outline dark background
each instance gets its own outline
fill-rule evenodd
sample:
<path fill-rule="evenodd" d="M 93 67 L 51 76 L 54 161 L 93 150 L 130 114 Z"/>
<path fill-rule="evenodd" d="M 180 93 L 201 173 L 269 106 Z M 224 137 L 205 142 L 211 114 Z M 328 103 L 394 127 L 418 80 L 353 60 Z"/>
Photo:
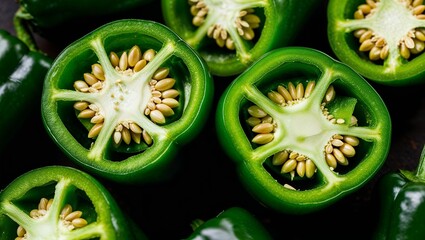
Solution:
<path fill-rule="evenodd" d="M 179 169 L 170 169 L 171 179 L 156 184 L 142 185 L 124 185 L 110 182 L 100 179 L 111 192 L 122 208 L 140 227 L 150 239 L 181 239 L 189 236 L 191 232 L 190 224 L 193 219 L 200 218 L 206 220 L 215 216 L 220 212 L 230 207 L 237 206 L 247 209 L 261 221 L 276 239 L 310 239 L 315 236 L 329 239 L 352 238 L 369 239 L 379 213 L 373 193 L 376 182 L 382 174 L 399 169 L 414 170 L 425 142 L 425 104 L 424 85 L 401 87 L 392 87 L 372 84 L 385 101 L 392 117 L 393 131 L 392 143 L 389 155 L 384 165 L 376 176 L 362 188 L 326 209 L 313 213 L 299 216 L 277 213 L 260 205 L 243 188 L 236 175 L 234 165 L 219 147 L 214 124 L 213 111 L 202 133 L 193 141 L 182 148 L 176 160 L 180 162 Z M 11 136 L 10 152 L 5 156 L 0 156 L 0 188 L 4 188 L 8 183 L 21 174 L 33 168 L 48 165 L 72 165 L 59 151 L 46 134 L 39 118 L 34 118 L 25 134 L 16 138 Z M 39 48 L 53 58 L 69 43 L 103 23 L 114 19 L 132 17 L 161 21 L 159 1 L 155 1 L 146 8 L 138 9 L 123 16 L 114 16 L 108 19 L 99 19 L 99 23 L 76 24 L 69 26 L 62 32 L 51 31 L 48 33 L 58 38 L 46 37 L 35 34 Z M 323 5 L 315 11 L 300 38 L 296 41 L 296 45 L 315 48 L 334 56 L 329 47 L 326 35 L 326 0 Z M 12 22 L 13 16 L 19 5 L 13 0 L 0 0 L 0 27 L 15 34 Z M 229 83 L 229 79 L 215 78 L 215 94 L 213 110 L 221 93 Z"/>

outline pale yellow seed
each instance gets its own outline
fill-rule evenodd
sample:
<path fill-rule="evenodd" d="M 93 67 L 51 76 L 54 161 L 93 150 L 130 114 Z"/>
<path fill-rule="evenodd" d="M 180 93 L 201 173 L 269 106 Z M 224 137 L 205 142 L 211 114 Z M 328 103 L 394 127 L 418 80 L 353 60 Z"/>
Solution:
<path fill-rule="evenodd" d="M 104 119 L 103 115 L 98 114 L 96 115 L 92 118 L 91 118 L 90 122 L 96 124 L 96 123 L 100 123 L 104 121 Z"/>
<path fill-rule="evenodd" d="M 263 134 L 257 134 L 252 140 L 253 143 L 260 144 L 266 144 L 272 141 L 274 137 L 275 136 L 271 133 L 267 133 Z"/>
<path fill-rule="evenodd" d="M 155 85 L 155 89 L 159 91 L 164 91 L 170 89 L 174 86 L 175 82 L 176 82 L 174 78 L 166 78 L 159 80 Z"/>
<path fill-rule="evenodd" d="M 119 145 L 120 144 L 122 139 L 122 135 L 120 131 L 115 131 L 113 135 L 113 139 L 115 143 L 115 144 Z"/>
<path fill-rule="evenodd" d="M 80 211 L 74 211 L 65 216 L 64 220 L 68 221 L 72 221 L 73 219 L 80 218 L 82 216 L 82 212 Z"/>
<path fill-rule="evenodd" d="M 247 122 L 249 126 L 253 127 L 261 123 L 261 119 L 260 119 L 256 117 L 250 117 L 245 121 Z"/>
<path fill-rule="evenodd" d="M 425 34 L 421 31 L 417 30 L 416 32 L 415 30 L 415 38 L 419 40 L 424 42 L 425 40 Z"/>
<path fill-rule="evenodd" d="M 345 143 L 339 148 L 342 153 L 347 157 L 352 157 L 354 156 L 356 152 L 353 146 L 352 146 L 349 144 Z"/>
<path fill-rule="evenodd" d="M 67 204 L 62 208 L 61 213 L 60 215 L 64 217 L 63 218 L 65 217 L 72 212 L 72 206 L 69 204 Z"/>
<path fill-rule="evenodd" d="M 141 58 L 142 56 L 141 50 L 140 50 L 139 46 L 135 45 L 130 50 L 128 56 L 128 64 L 130 67 L 134 67 Z"/>
<path fill-rule="evenodd" d="M 76 116 L 79 118 L 91 118 L 95 116 L 96 112 L 88 108 L 83 110 Z"/>
<path fill-rule="evenodd" d="M 278 86 L 277 91 L 284 97 L 286 101 L 292 101 L 293 99 L 291 95 L 288 90 L 284 87 L 282 86 Z"/>
<path fill-rule="evenodd" d="M 72 221 L 72 225 L 77 228 L 80 228 L 86 226 L 88 224 L 86 220 L 82 218 L 76 218 L 78 219 L 73 219 Z"/>
<path fill-rule="evenodd" d="M 295 169 L 297 165 L 298 164 L 296 160 L 292 159 L 287 160 L 284 164 L 283 164 L 281 169 L 281 173 L 288 173 L 294 170 L 295 170 Z"/>
<path fill-rule="evenodd" d="M 414 7 L 412 11 L 414 15 L 418 15 L 423 13 L 425 10 L 425 5 L 419 5 L 415 7 Z"/>
<path fill-rule="evenodd" d="M 143 134 L 139 133 L 136 133 L 131 131 L 130 134 L 131 132 L 131 137 L 134 142 L 138 144 L 140 144 L 141 140 L 141 135 Z"/>
<path fill-rule="evenodd" d="M 381 55 L 381 48 L 375 46 L 373 47 L 372 48 L 369 53 L 369 59 L 374 61 L 375 60 L 379 60 Z"/>
<path fill-rule="evenodd" d="M 137 124 L 132 122 L 132 123 L 129 124 L 129 127 L 132 132 L 137 133 L 142 133 L 142 128 Z"/>
<path fill-rule="evenodd" d="M 306 177 L 309 178 L 313 177 L 315 172 L 316 172 L 316 166 L 312 160 L 308 159 L 305 164 L 306 164 Z"/>
<path fill-rule="evenodd" d="M 302 99 L 304 96 L 304 87 L 302 83 L 298 83 L 296 87 L 296 99 Z"/>
<path fill-rule="evenodd" d="M 251 116 L 259 118 L 262 118 L 268 115 L 266 112 L 259 107 L 255 105 L 248 107 L 248 112 Z"/>
<path fill-rule="evenodd" d="M 410 52 L 406 45 L 403 42 L 400 46 L 400 54 L 404 59 L 408 59 L 410 56 Z"/>
<path fill-rule="evenodd" d="M 17 236 L 20 237 L 24 237 L 24 236 L 26 232 L 26 231 L 23 227 L 19 225 L 17 229 Z"/>
<path fill-rule="evenodd" d="M 274 102 L 278 104 L 282 104 L 285 103 L 285 100 L 283 96 L 279 93 L 275 91 L 270 91 L 268 94 L 268 98 L 272 100 Z"/>
<path fill-rule="evenodd" d="M 352 146 L 358 146 L 360 142 L 358 138 L 353 136 L 349 136 L 345 135 L 343 138 L 346 143 L 351 145 Z"/>
<path fill-rule="evenodd" d="M 334 155 L 330 153 L 327 153 L 325 156 L 327 164 L 331 169 L 335 169 L 337 166 L 337 161 Z"/>
<path fill-rule="evenodd" d="M 83 75 L 84 79 L 87 83 L 87 84 L 91 86 L 92 85 L 96 83 L 97 81 L 98 83 L 98 80 L 93 74 L 89 73 L 84 73 Z"/>
<path fill-rule="evenodd" d="M 73 86 L 75 90 L 85 92 L 87 91 L 89 87 L 87 83 L 85 81 L 81 80 L 78 80 L 74 82 Z"/>
<path fill-rule="evenodd" d="M 166 90 L 162 92 L 162 96 L 164 99 L 167 98 L 175 98 L 179 96 L 179 91 L 175 89 L 170 89 Z"/>
<path fill-rule="evenodd" d="M 98 79 L 101 80 L 105 80 L 105 76 L 104 74 L 103 67 L 98 63 L 96 63 L 91 66 L 93 75 Z"/>
<path fill-rule="evenodd" d="M 167 105 L 172 108 L 178 107 L 179 106 L 179 102 L 176 99 L 172 98 L 164 98 L 163 100 L 162 98 L 162 103 Z"/>
<path fill-rule="evenodd" d="M 142 70 L 147 64 L 147 61 L 145 59 L 141 59 L 143 60 L 138 61 L 134 67 L 133 70 L 134 72 L 138 72 Z"/>
<path fill-rule="evenodd" d="M 370 30 L 366 30 L 359 38 L 359 43 L 364 43 L 367 39 L 369 43 L 370 42 L 373 43 L 372 39 L 371 39 L 373 35 L 373 32 Z"/>
<path fill-rule="evenodd" d="M 304 97 L 306 98 L 310 96 L 315 86 L 315 81 L 309 81 L 307 85 L 305 90 Z"/>
<path fill-rule="evenodd" d="M 368 39 L 363 42 L 361 44 L 359 48 L 359 50 L 364 52 L 366 51 L 370 51 L 375 45 L 372 41 L 371 39 Z"/>
<path fill-rule="evenodd" d="M 289 158 L 289 154 L 288 151 L 284 150 L 282 151 L 281 151 L 273 155 L 272 162 L 273 165 L 280 165 L 284 164 L 285 161 Z"/>
<path fill-rule="evenodd" d="M 365 14 L 369 14 L 371 11 L 371 6 L 367 4 L 360 4 L 362 5 L 358 6 L 359 11 L 360 10 Z"/>
<path fill-rule="evenodd" d="M 145 59 L 150 62 L 154 58 L 156 54 L 155 50 L 151 49 L 148 49 L 148 50 L 144 52 L 143 57 Z"/>
<path fill-rule="evenodd" d="M 254 127 L 253 127 L 252 131 L 256 133 L 269 133 L 273 131 L 274 129 L 274 125 L 271 123 L 262 123 L 260 124 L 259 124 Z"/>
<path fill-rule="evenodd" d="M 90 130 L 88 134 L 88 138 L 95 138 L 100 132 L 103 126 L 103 123 L 98 123 L 94 125 Z"/>
<path fill-rule="evenodd" d="M 153 141 L 151 136 L 148 134 L 146 130 L 143 130 L 142 135 L 142 136 L 144 140 L 148 145 L 152 144 Z"/>
<path fill-rule="evenodd" d="M 422 3 L 425 1 L 421 0 L 413 0 L 412 4 L 410 4 L 414 7 L 424 4 Z"/>
<path fill-rule="evenodd" d="M 157 103 L 156 108 L 160 111 L 161 111 L 164 116 L 167 117 L 174 115 L 174 112 L 171 107 L 165 104 L 160 104 L 162 103 L 158 104 Z"/>
<path fill-rule="evenodd" d="M 129 129 L 127 128 L 123 128 L 121 132 L 121 135 L 122 139 L 127 145 L 131 143 L 131 134 Z"/>
<path fill-rule="evenodd" d="M 363 12 L 359 9 L 355 11 L 354 14 L 354 19 L 363 19 L 364 17 L 364 16 Z"/>
<path fill-rule="evenodd" d="M 164 79 L 164 78 L 168 76 L 169 72 L 169 68 L 162 67 L 158 69 L 157 69 L 153 76 L 153 79 L 158 80 Z"/>
<path fill-rule="evenodd" d="M 326 94 L 325 95 L 324 101 L 327 103 L 331 102 L 333 99 L 334 101 L 334 99 L 336 95 L 334 87 L 331 85 L 330 85 L 327 90 Z"/>
<path fill-rule="evenodd" d="M 296 100 L 297 98 L 296 88 L 295 87 L 293 83 L 291 82 L 289 82 L 287 87 L 290 94 L 293 100 Z"/>
<path fill-rule="evenodd" d="M 125 70 L 128 68 L 128 61 L 127 52 L 124 51 L 121 56 L 119 60 L 119 66 L 120 70 L 124 71 Z"/>
<path fill-rule="evenodd" d="M 47 207 L 48 199 L 44 198 L 41 198 L 38 206 L 38 209 L 43 210 L 47 210 Z"/>
<path fill-rule="evenodd" d="M 164 124 L 165 122 L 165 117 L 162 112 L 156 109 L 154 110 L 152 110 L 149 115 L 152 121 L 159 124 Z"/>
<path fill-rule="evenodd" d="M 117 67 L 119 64 L 119 60 L 120 62 L 118 55 L 114 52 L 110 52 L 109 58 L 111 63 L 113 67 Z"/>
<path fill-rule="evenodd" d="M 381 49 L 380 55 L 380 59 L 384 60 L 385 59 L 388 57 L 389 53 L 389 47 L 390 46 L 386 45 Z"/>
<path fill-rule="evenodd" d="M 339 164 L 344 165 L 348 165 L 348 161 L 344 155 L 339 149 L 335 148 L 334 147 L 333 154 L 338 162 Z"/>
<path fill-rule="evenodd" d="M 306 165 L 305 161 L 301 161 L 300 163 L 299 161 L 296 167 L 296 171 L 297 173 L 300 177 L 304 177 L 304 176 L 306 172 Z"/>

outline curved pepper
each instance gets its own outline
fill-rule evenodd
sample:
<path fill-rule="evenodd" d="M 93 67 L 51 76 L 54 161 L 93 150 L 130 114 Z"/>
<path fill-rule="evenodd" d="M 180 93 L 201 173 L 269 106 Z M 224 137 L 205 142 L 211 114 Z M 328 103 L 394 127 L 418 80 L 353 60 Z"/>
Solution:
<path fill-rule="evenodd" d="M 421 154 L 418 166 L 415 172 L 404 170 L 397 172 L 393 172 L 386 174 L 379 179 L 377 186 L 380 213 L 374 239 L 423 239 L 425 236 L 425 230 L 423 225 L 424 221 L 425 207 L 425 146 Z"/>
<path fill-rule="evenodd" d="M 224 92 L 220 99 L 216 115 L 217 130 L 222 147 L 236 164 L 242 181 L 253 196 L 265 205 L 277 211 L 300 214 L 311 212 L 328 206 L 362 186 L 380 169 L 389 151 L 391 135 L 391 120 L 386 106 L 378 94 L 361 76 L 345 65 L 316 50 L 300 47 L 288 47 L 272 51 L 264 56 L 233 81 Z"/>
<path fill-rule="evenodd" d="M 213 92 L 212 80 L 205 63 L 184 41 L 166 27 L 156 22 L 144 20 L 119 20 L 105 25 L 88 34 L 67 47 L 55 60 L 51 69 L 48 73 L 45 82 L 42 101 L 42 115 L 45 126 L 49 134 L 61 149 L 75 162 L 89 171 L 114 181 L 129 182 L 155 181 L 170 175 L 169 164 L 180 147 L 193 139 L 201 130 L 209 113 Z"/>
<path fill-rule="evenodd" d="M 18 177 L 0 192 L 0 239 L 102 239 L 106 240 L 121 239 L 146 239 L 145 235 L 133 225 L 131 229 L 128 221 L 114 199 L 103 185 L 89 175 L 79 170 L 63 166 L 47 166 L 32 170 Z"/>
<path fill-rule="evenodd" d="M 232 207 L 225 210 L 215 217 L 205 222 L 201 220 L 194 221 L 192 224 L 194 231 L 187 239 L 206 240 L 219 240 L 223 239 L 234 240 L 240 239 L 249 240 L 271 240 L 272 238 L 270 234 L 260 221 L 255 218 L 251 213 L 244 209 L 239 207 Z"/>
<path fill-rule="evenodd" d="M 232 76 L 240 73 L 265 53 L 276 48 L 292 44 L 306 22 L 309 16 L 320 1 L 312 0 L 301 1 L 295 0 L 259 0 L 239 1 L 233 0 L 227 1 L 197 0 L 193 1 L 183 0 L 162 0 L 162 11 L 165 23 L 193 47 L 206 61 L 213 75 L 222 76 Z"/>
<path fill-rule="evenodd" d="M 20 40 L 5 30 L 0 29 L 0 110 L 3 114 L 0 120 L 0 132 L 2 136 L 0 139 L 0 153 L 7 149 L 7 144 L 10 140 L 24 125 L 24 121 L 39 113 L 39 111 L 36 112 L 32 109 L 39 109 L 41 101 L 41 95 L 44 78 L 53 61 L 47 56 L 39 52 L 32 51 Z"/>
<path fill-rule="evenodd" d="M 425 79 L 425 54 L 423 54 L 425 46 L 425 24 L 423 20 L 425 16 L 425 5 L 420 1 L 390 0 L 354 0 L 329 0 L 327 12 L 328 26 L 328 38 L 331 47 L 336 56 L 366 78 L 378 83 L 393 86 L 410 85 L 423 83 Z"/>
<path fill-rule="evenodd" d="M 60 30 L 70 25 L 74 24 L 79 27 L 74 29 L 74 33 L 84 26 L 89 26 L 96 22 L 100 22 L 99 19 L 105 20 L 119 14 L 124 14 L 134 9 L 143 7 L 154 1 L 150 0 L 126 0 L 116 1 L 112 0 L 96 1 L 86 1 L 64 0 L 59 1 L 39 0 L 18 0 L 19 7 L 14 18 L 14 26 L 17 31 L 17 37 L 24 41 L 32 36 L 31 30 L 41 33 L 45 36 L 48 35 L 51 37 L 58 34 L 61 35 L 58 40 L 62 37 L 64 33 L 71 34 L 67 31 L 60 32 Z M 54 32 L 53 34 L 49 32 Z"/>

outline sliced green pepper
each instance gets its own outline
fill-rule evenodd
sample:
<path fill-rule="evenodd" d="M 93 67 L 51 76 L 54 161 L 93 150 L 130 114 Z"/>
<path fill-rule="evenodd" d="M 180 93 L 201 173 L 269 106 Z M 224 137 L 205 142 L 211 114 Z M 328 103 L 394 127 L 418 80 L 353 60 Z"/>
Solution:
<path fill-rule="evenodd" d="M 425 47 L 425 6 L 422 1 L 392 0 L 329 0 L 327 12 L 328 24 L 328 38 L 332 49 L 336 56 L 366 78 L 378 83 L 392 86 L 411 85 L 425 82 L 425 54 L 423 54 Z"/>
<path fill-rule="evenodd" d="M 124 214 L 106 188 L 94 178 L 84 172 L 73 168 L 62 166 L 47 166 L 32 170 L 18 177 L 0 192 L 0 239 L 76 239 L 146 239 L 145 235 L 125 218 Z"/>
<path fill-rule="evenodd" d="M 391 121 L 388 110 L 378 93 L 359 75 L 346 65 L 317 50 L 300 47 L 287 47 L 271 51 L 236 78 L 224 92 L 220 99 L 216 115 L 217 131 L 222 147 L 236 164 L 242 181 L 253 196 L 265 205 L 278 211 L 299 214 L 315 211 L 330 205 L 342 197 L 360 188 L 380 169 L 389 151 L 391 135 Z"/>
<path fill-rule="evenodd" d="M 16 37 L 12 35 L 6 30 L 0 29 L 0 70 L 1 74 L 0 79 L 0 111 L 3 113 L 0 119 L 0 133 L 3 135 L 0 139 L 0 153 L 7 149 L 10 140 L 24 125 L 25 120 L 39 115 L 39 111 L 33 111 L 39 108 L 41 101 L 41 96 L 44 77 L 51 65 L 53 60 L 47 56 L 39 52 L 31 51 L 26 45 Z"/>
<path fill-rule="evenodd" d="M 321 2 L 316 0 L 255 0 L 243 1 L 233 0 L 229 1 L 197 0 L 162 0 L 162 10 L 165 23 L 198 51 L 208 64 L 213 75 L 222 76 L 232 76 L 240 73 L 265 53 L 275 48 L 292 44 L 310 15 L 314 9 Z"/>
<path fill-rule="evenodd" d="M 102 26 L 68 46 L 55 60 L 45 80 L 42 102 L 42 115 L 47 131 L 62 150 L 74 161 L 89 171 L 114 181 L 125 182 L 137 182 L 159 180 L 172 174 L 169 164 L 180 147 L 193 139 L 201 130 L 206 120 L 212 103 L 213 89 L 212 78 L 203 59 L 179 37 L 168 28 L 158 22 L 132 19 L 134 20 L 119 20 Z"/>
<path fill-rule="evenodd" d="M 232 207 L 225 210 L 215 217 L 205 222 L 201 220 L 197 220 L 192 223 L 192 227 L 195 231 L 186 239 L 207 240 L 220 240 L 224 239 L 231 240 L 236 240 L 240 239 L 247 240 L 269 240 L 273 239 L 263 224 L 248 211 L 243 208 L 237 207 Z"/>
<path fill-rule="evenodd" d="M 379 204 L 379 215 L 377 228 L 375 234 L 374 239 L 421 239 L 425 238 L 425 230 L 423 225 L 425 212 L 425 146 L 421 154 L 418 166 L 415 172 L 404 170 L 397 172 L 391 172 L 386 174 L 379 179 L 377 186 L 377 196 Z"/>

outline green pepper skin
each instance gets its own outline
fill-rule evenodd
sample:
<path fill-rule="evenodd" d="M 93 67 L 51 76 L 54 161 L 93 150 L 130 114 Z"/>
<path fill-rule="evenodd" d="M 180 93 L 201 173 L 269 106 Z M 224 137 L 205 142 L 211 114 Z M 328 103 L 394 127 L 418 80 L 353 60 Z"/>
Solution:
<path fill-rule="evenodd" d="M 202 130 L 211 107 L 213 94 L 213 82 L 207 66 L 194 50 L 189 47 L 182 39 L 167 27 L 157 22 L 147 20 L 127 19 L 112 22 L 104 25 L 71 44 L 56 58 L 45 80 L 42 102 L 42 117 L 48 133 L 57 144 L 72 160 L 92 173 L 114 181 L 125 183 L 159 181 L 171 177 L 174 168 L 169 166 L 181 146 L 189 142 Z M 144 113 L 144 108 L 149 101 L 150 87 L 149 82 L 154 72 L 161 66 L 168 67 L 178 86 L 181 101 L 174 118 L 164 124 L 156 125 Z M 121 75 L 109 62 L 109 51 L 121 52 L 130 50 L 136 44 L 145 50 L 151 48 L 158 52 L 153 62 L 147 64 L 143 70 L 129 77 Z M 112 139 L 114 128 L 123 120 L 135 121 L 142 128 L 147 130 L 154 143 L 143 150 L 131 148 L 142 145 L 132 145 L 120 152 L 115 150 Z M 72 106 L 73 103 L 82 99 L 92 103 L 96 102 L 107 115 L 104 121 L 111 120 L 94 140 L 88 138 L 88 131 L 78 119 Z M 103 65 L 106 77 L 105 89 L 117 91 L 111 94 L 100 90 L 98 94 L 76 92 L 73 85 L 75 81 L 82 78 L 84 72 L 89 72 L 92 64 L 99 62 Z M 117 100 L 121 100 L 125 107 L 116 112 Z"/>
<path fill-rule="evenodd" d="M 2 114 L 0 121 L 0 132 L 2 136 L 0 139 L 0 153 L 7 149 L 7 144 L 23 125 L 24 121 L 39 116 L 39 111 L 34 111 L 34 109 L 39 109 L 44 78 L 51 65 L 53 60 L 47 56 L 39 52 L 30 51 L 28 47 L 20 40 L 5 30 L 0 30 L 0 70 L 1 74 L 0 79 L 0 111 L 8 114 Z"/>
<path fill-rule="evenodd" d="M 63 0 L 59 1 L 41 0 L 19 0 L 20 9 L 18 13 L 23 18 L 30 21 L 32 25 L 38 28 L 45 29 L 57 27 L 75 20 L 79 21 L 83 19 L 94 20 L 97 18 L 132 10 L 132 9 L 144 6 L 153 1 L 154 0 L 132 0 L 116 1 L 112 0 L 98 1 L 83 1 Z"/>
<path fill-rule="evenodd" d="M 212 74 L 218 76 L 233 76 L 239 74 L 260 57 L 267 52 L 273 49 L 293 44 L 296 37 L 312 12 L 322 2 L 315 0 L 260 0 L 238 1 L 216 1 L 204 0 L 205 4 L 211 9 L 216 7 L 221 13 L 235 8 L 241 10 L 247 8 L 252 8 L 256 9 L 260 12 L 261 26 L 255 32 L 256 36 L 253 43 L 240 39 L 234 41 L 237 44 L 236 51 L 226 51 L 216 45 L 206 36 L 207 28 L 214 23 L 230 17 L 226 16 L 221 16 L 209 23 L 209 25 L 198 28 L 192 25 L 192 16 L 190 12 L 190 7 L 187 0 L 162 0 L 162 11 L 165 23 L 193 47 L 206 60 Z"/>
<path fill-rule="evenodd" d="M 74 168 L 62 166 L 47 166 L 34 169 L 18 177 L 0 192 L 0 239 L 16 239 L 18 225 L 22 225 L 32 238 L 41 239 L 60 239 L 64 238 L 75 239 L 106 239 L 110 240 L 117 239 L 147 239 L 141 230 L 131 229 L 128 221 L 112 196 L 106 188 L 94 178 L 86 173 Z M 83 212 L 82 217 L 87 220 L 88 224 L 83 227 L 72 230 L 67 230 L 58 221 L 61 210 L 67 204 L 71 204 L 73 211 L 78 210 Z M 32 209 L 36 209 L 41 198 L 54 199 L 52 204 L 48 211 L 48 214 L 43 217 L 43 221 L 33 221 L 28 214 Z M 138 237 L 134 238 L 133 236 L 137 231 Z"/>
<path fill-rule="evenodd" d="M 379 205 L 379 219 L 374 239 L 421 239 L 425 238 L 425 230 L 423 226 L 424 221 L 423 217 L 425 213 L 425 147 L 422 152 L 419 164 L 416 172 L 412 172 L 404 170 L 400 170 L 400 172 L 390 172 L 381 177 L 377 186 L 377 194 Z"/>
<path fill-rule="evenodd" d="M 288 47 L 274 50 L 265 55 L 232 82 L 220 97 L 216 114 L 216 127 L 222 148 L 235 163 L 242 182 L 253 197 L 266 206 L 279 212 L 295 214 L 304 214 L 325 208 L 348 194 L 357 190 L 376 174 L 384 162 L 389 151 L 391 136 L 391 120 L 385 104 L 376 91 L 359 75 L 346 65 L 317 50 L 303 47 Z M 287 149 L 305 155 L 315 163 L 317 172 L 311 186 L 300 190 L 294 190 L 284 187 L 283 180 L 290 185 L 309 181 L 303 179 L 296 181 L 279 179 L 266 169 L 265 162 L 278 152 Z M 338 96 L 338 91 L 357 100 L 354 112 L 359 117 L 359 125 L 352 127 L 348 123 L 343 126 L 332 124 L 317 110 L 329 84 L 334 85 Z M 343 172 L 334 171 L 325 163 L 325 146 L 331 137 L 338 132 L 355 136 L 362 139 L 354 158 Z M 276 121 L 274 139 L 266 144 L 258 146 L 252 143 L 250 138 L 251 132 L 244 120 L 244 114 L 251 101 L 267 112 Z M 283 107 L 267 98 L 267 92 L 293 78 L 301 82 L 312 79 L 317 82 L 312 95 L 297 104 Z"/>
<path fill-rule="evenodd" d="M 244 209 L 239 207 L 233 207 L 223 211 L 217 216 L 205 222 L 198 226 L 195 226 L 194 232 L 186 240 L 222 240 L 220 239 L 236 240 L 240 239 L 247 240 L 269 240 L 273 239 L 270 234 L 260 221 L 255 218 L 251 213 Z"/>
<path fill-rule="evenodd" d="M 358 20 L 354 19 L 354 13 L 359 5 L 367 3 L 363 0 L 330 0 L 328 4 L 327 14 L 328 24 L 327 29 L 328 39 L 332 50 L 338 59 L 350 66 L 367 79 L 383 85 L 394 86 L 403 86 L 419 84 L 424 82 L 425 78 L 425 60 L 425 56 L 422 52 L 418 54 L 411 60 L 407 60 L 401 57 L 399 52 L 398 39 L 395 37 L 400 37 L 412 29 L 425 27 L 423 21 L 415 19 L 413 16 L 408 17 L 405 15 L 406 9 L 400 1 L 385 0 L 379 2 L 380 10 L 372 17 Z M 379 63 L 369 60 L 367 53 L 358 51 L 360 44 L 358 38 L 354 37 L 353 31 L 361 28 L 367 28 L 379 33 L 387 40 L 390 51 L 387 59 Z M 398 9 L 392 7 L 398 5 Z"/>

